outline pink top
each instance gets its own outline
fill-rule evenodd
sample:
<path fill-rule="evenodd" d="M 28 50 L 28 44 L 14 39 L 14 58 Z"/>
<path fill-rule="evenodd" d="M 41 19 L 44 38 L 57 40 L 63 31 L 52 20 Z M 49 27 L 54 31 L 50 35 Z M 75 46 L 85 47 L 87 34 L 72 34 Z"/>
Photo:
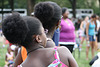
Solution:
<path fill-rule="evenodd" d="M 55 60 L 47 67 L 68 67 L 68 66 L 61 62 L 59 56 L 57 49 L 57 47 L 55 47 L 54 50 L 54 54 Z"/>
<path fill-rule="evenodd" d="M 7 60 L 13 60 L 13 52 L 10 52 L 10 53 L 11 54 L 7 53 L 6 52 Z"/>
<path fill-rule="evenodd" d="M 75 28 L 71 20 L 69 19 L 66 20 L 70 23 L 68 25 L 67 22 L 64 21 L 62 17 L 61 21 L 61 25 L 60 38 L 60 42 L 75 42 Z"/>

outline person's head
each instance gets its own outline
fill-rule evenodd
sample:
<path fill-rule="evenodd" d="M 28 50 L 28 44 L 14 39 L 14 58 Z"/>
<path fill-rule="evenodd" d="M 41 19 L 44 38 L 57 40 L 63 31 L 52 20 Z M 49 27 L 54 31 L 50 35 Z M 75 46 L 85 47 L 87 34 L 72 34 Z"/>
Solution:
<path fill-rule="evenodd" d="M 96 19 L 99 20 L 99 16 L 97 14 Z"/>
<path fill-rule="evenodd" d="M 95 21 L 96 19 L 96 15 L 95 14 L 91 16 L 92 21 Z"/>
<path fill-rule="evenodd" d="M 64 18 L 68 18 L 69 13 L 68 8 L 64 7 L 62 9 L 62 15 Z"/>
<path fill-rule="evenodd" d="M 25 47 L 26 48 L 30 47 L 36 44 L 39 44 L 43 46 L 46 46 L 46 37 L 44 31 L 44 29 L 40 21 L 34 17 L 28 17 L 30 16 L 22 17 L 17 13 L 15 13 L 9 16 L 3 21 L 2 26 L 2 30 L 4 35 L 8 41 L 14 44 L 17 44 Z"/>
<path fill-rule="evenodd" d="M 89 17 L 87 15 L 84 20 L 87 21 L 89 20 Z"/>
<path fill-rule="evenodd" d="M 53 2 L 48 1 L 46 2 L 41 2 L 35 5 L 34 9 L 34 13 L 35 17 L 37 17 L 42 23 L 44 28 L 47 29 L 48 29 L 48 33 L 49 33 L 55 30 L 56 26 L 60 25 L 59 24 L 59 20 L 61 19 L 61 9 L 57 4 Z"/>
<path fill-rule="evenodd" d="M 11 47 L 7 47 L 7 52 L 10 53 L 11 51 Z"/>

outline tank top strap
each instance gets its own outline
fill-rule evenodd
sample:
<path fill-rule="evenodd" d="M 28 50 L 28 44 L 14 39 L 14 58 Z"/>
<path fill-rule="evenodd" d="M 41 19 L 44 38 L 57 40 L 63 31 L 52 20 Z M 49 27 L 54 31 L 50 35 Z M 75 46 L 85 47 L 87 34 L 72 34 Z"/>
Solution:
<path fill-rule="evenodd" d="M 54 55 L 55 59 L 56 59 L 60 60 L 59 55 L 57 49 L 57 47 L 55 47 L 54 50 Z"/>
<path fill-rule="evenodd" d="M 89 26 L 92 25 L 90 20 L 89 22 Z"/>

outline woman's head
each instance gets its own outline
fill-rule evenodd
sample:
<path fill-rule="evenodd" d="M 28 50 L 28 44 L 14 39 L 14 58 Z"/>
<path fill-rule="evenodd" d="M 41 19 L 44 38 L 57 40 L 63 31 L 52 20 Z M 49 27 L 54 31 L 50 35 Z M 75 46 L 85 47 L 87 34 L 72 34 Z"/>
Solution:
<path fill-rule="evenodd" d="M 44 28 L 49 30 L 47 31 L 50 32 L 56 28 L 54 27 L 58 26 L 56 25 L 60 23 L 58 23 L 61 18 L 61 9 L 56 3 L 52 2 L 41 2 L 37 4 L 36 4 L 34 8 L 34 14 L 42 23 Z"/>
<path fill-rule="evenodd" d="M 98 21 L 100 17 L 97 15 L 96 18 Z"/>
<path fill-rule="evenodd" d="M 62 16 L 66 18 L 68 18 L 69 13 L 68 8 L 64 7 L 62 9 Z"/>
<path fill-rule="evenodd" d="M 28 32 L 25 40 L 26 44 L 30 43 L 34 40 L 39 43 L 42 43 L 43 46 L 46 45 L 46 38 L 45 31 L 40 21 L 34 17 L 33 17 L 25 16 L 27 17 L 23 17 L 23 18 L 27 24 L 29 29 L 29 32 Z M 29 40 L 29 38 L 30 38 L 30 39 Z"/>
<path fill-rule="evenodd" d="M 91 18 L 94 22 L 96 19 L 96 15 L 95 14 L 91 16 Z"/>
<path fill-rule="evenodd" d="M 87 21 L 89 20 L 89 17 L 87 15 L 84 20 Z"/>
<path fill-rule="evenodd" d="M 8 41 L 14 44 L 19 44 L 27 48 L 34 42 L 35 43 L 40 43 L 40 42 L 44 45 L 45 45 L 46 39 L 46 37 L 44 33 L 44 30 L 40 21 L 37 19 L 33 17 L 25 16 L 27 17 L 22 17 L 17 13 L 15 13 L 9 16 L 3 21 L 2 26 L 3 33 L 5 37 L 6 37 Z"/>

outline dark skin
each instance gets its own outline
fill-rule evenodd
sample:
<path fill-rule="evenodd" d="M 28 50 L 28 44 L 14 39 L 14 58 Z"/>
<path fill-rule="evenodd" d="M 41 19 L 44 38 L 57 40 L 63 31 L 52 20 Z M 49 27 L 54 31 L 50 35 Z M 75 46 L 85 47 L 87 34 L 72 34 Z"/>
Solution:
<path fill-rule="evenodd" d="M 27 58 L 22 64 L 23 67 L 41 67 L 39 66 L 43 67 L 46 67 L 50 64 L 55 60 L 54 56 L 54 52 L 53 48 L 39 48 L 41 49 L 38 49 L 30 53 L 29 54 L 27 57 Z M 58 47 L 57 51 L 58 51 L 60 59 L 63 63 L 70 67 L 78 67 L 78 66 L 75 60 L 69 50 L 65 47 Z M 44 39 L 40 38 L 36 38 L 37 40 L 37 42 L 32 44 L 37 44 L 34 46 L 35 45 L 30 45 L 32 46 L 28 48 L 30 49 L 27 49 L 27 51 L 31 51 L 29 50 L 34 49 L 40 46 L 39 42 L 42 41 L 39 39 L 45 40 L 45 37 Z M 41 45 L 44 46 L 45 47 L 45 45 Z M 44 40 L 43 42 L 45 42 Z M 31 59 L 31 63 L 30 61 Z"/>
<path fill-rule="evenodd" d="M 16 57 L 14 65 L 14 67 L 16 67 L 22 63 L 23 62 L 21 54 L 21 50 L 20 50 Z M 46 48 L 54 47 L 55 45 L 56 44 L 52 41 L 54 40 L 47 40 Z M 60 20 L 57 25 L 55 25 L 54 29 L 53 30 L 53 31 L 52 31 L 47 34 L 47 38 L 48 38 L 52 39 L 54 32 L 54 31 L 59 24 L 60 24 Z"/>
<path fill-rule="evenodd" d="M 53 48 L 46 48 L 42 49 L 42 48 L 35 51 L 28 55 L 27 60 L 26 58 L 27 62 L 26 60 L 22 65 L 23 67 L 41 67 L 39 66 L 43 67 L 46 67 L 50 64 L 55 60 L 53 53 L 54 52 Z M 72 55 L 66 47 L 58 47 L 58 51 L 60 58 L 61 61 L 69 67 L 78 67 L 78 66 L 75 60 L 73 60 L 73 56 Z M 65 59 L 66 57 L 66 61 Z M 30 61 L 31 59 L 31 63 Z M 63 52 L 62 53 L 62 51 L 63 51 Z M 65 55 L 65 53 L 66 53 L 66 54 Z M 35 66 L 33 66 L 33 65 L 34 65 Z"/>
<path fill-rule="evenodd" d="M 17 53 L 16 59 L 13 66 L 16 67 L 23 62 L 21 54 L 21 48 L 18 54 Z"/>
<path fill-rule="evenodd" d="M 63 18 L 64 20 L 68 18 L 69 12 L 67 9 L 63 15 Z"/>
<path fill-rule="evenodd" d="M 15 61 L 14 67 L 16 67 L 22 63 L 22 58 L 19 57 L 23 57 L 21 56 L 21 50 L 20 53 L 17 56 Z M 60 19 L 59 22 L 53 28 L 52 31 L 51 31 L 47 34 L 47 38 L 49 38 L 52 39 L 55 30 L 57 28 L 57 26 L 59 26 L 60 23 Z M 54 42 L 52 40 L 47 40 L 46 48 L 51 48 L 55 46 Z M 51 60 L 52 61 L 47 63 L 48 64 L 49 64 L 54 61 L 54 58 Z M 52 54 L 52 57 L 54 57 L 53 54 Z M 53 53 L 52 51 L 51 53 Z M 47 58 L 49 58 L 47 57 Z M 61 60 L 63 62 L 63 61 Z M 52 50 L 53 51 L 53 50 Z M 51 55 L 51 54 L 50 55 Z M 20 58 L 20 59 L 19 58 Z M 20 60 L 21 60 L 21 61 Z M 68 62 L 68 61 L 67 61 Z M 68 64 L 67 64 L 68 65 Z M 69 66 L 70 66 L 70 65 Z M 75 66 L 74 67 L 75 67 Z"/>
<path fill-rule="evenodd" d="M 21 52 L 21 48 L 19 52 L 17 55 L 14 63 L 14 67 L 16 67 L 22 63 L 23 62 Z M 53 41 L 52 40 L 48 40 L 50 41 L 47 41 L 47 45 L 48 43 L 47 47 L 54 47 L 55 45 Z"/>
<path fill-rule="evenodd" d="M 16 57 L 18 53 L 18 48 L 19 50 L 20 46 L 18 46 L 16 47 L 14 52 L 15 56 Z"/>
<path fill-rule="evenodd" d="M 16 59 L 14 65 L 14 67 L 16 67 L 22 63 L 23 62 L 21 54 L 21 48 L 18 54 L 17 53 Z M 46 48 L 53 47 L 56 45 L 54 44 L 53 40 L 49 40 L 48 39 Z"/>
<path fill-rule="evenodd" d="M 25 67 L 46 67 L 50 64 L 55 60 L 54 56 L 54 52 L 53 48 L 40 48 L 36 50 L 29 53 L 26 60 L 22 63 L 22 66 Z M 75 60 L 69 50 L 65 47 L 58 47 L 57 52 L 58 50 L 59 56 L 61 61 L 69 67 L 78 67 L 78 66 Z M 45 47 L 46 45 L 45 46 L 46 42 L 46 36 L 43 34 L 41 34 L 43 35 L 41 35 L 37 37 L 36 36 L 36 41 L 38 42 L 32 42 L 34 43 L 30 44 L 29 48 L 26 50 L 29 52 L 31 50 L 41 46 Z M 42 32 L 43 33 L 43 28 L 42 30 L 41 28 Z M 30 61 L 31 59 L 31 63 Z"/>
<path fill-rule="evenodd" d="M 68 24 L 70 24 L 67 19 L 69 14 L 69 11 L 67 9 L 63 15 L 62 13 L 63 17 L 62 17 L 64 21 Z"/>

